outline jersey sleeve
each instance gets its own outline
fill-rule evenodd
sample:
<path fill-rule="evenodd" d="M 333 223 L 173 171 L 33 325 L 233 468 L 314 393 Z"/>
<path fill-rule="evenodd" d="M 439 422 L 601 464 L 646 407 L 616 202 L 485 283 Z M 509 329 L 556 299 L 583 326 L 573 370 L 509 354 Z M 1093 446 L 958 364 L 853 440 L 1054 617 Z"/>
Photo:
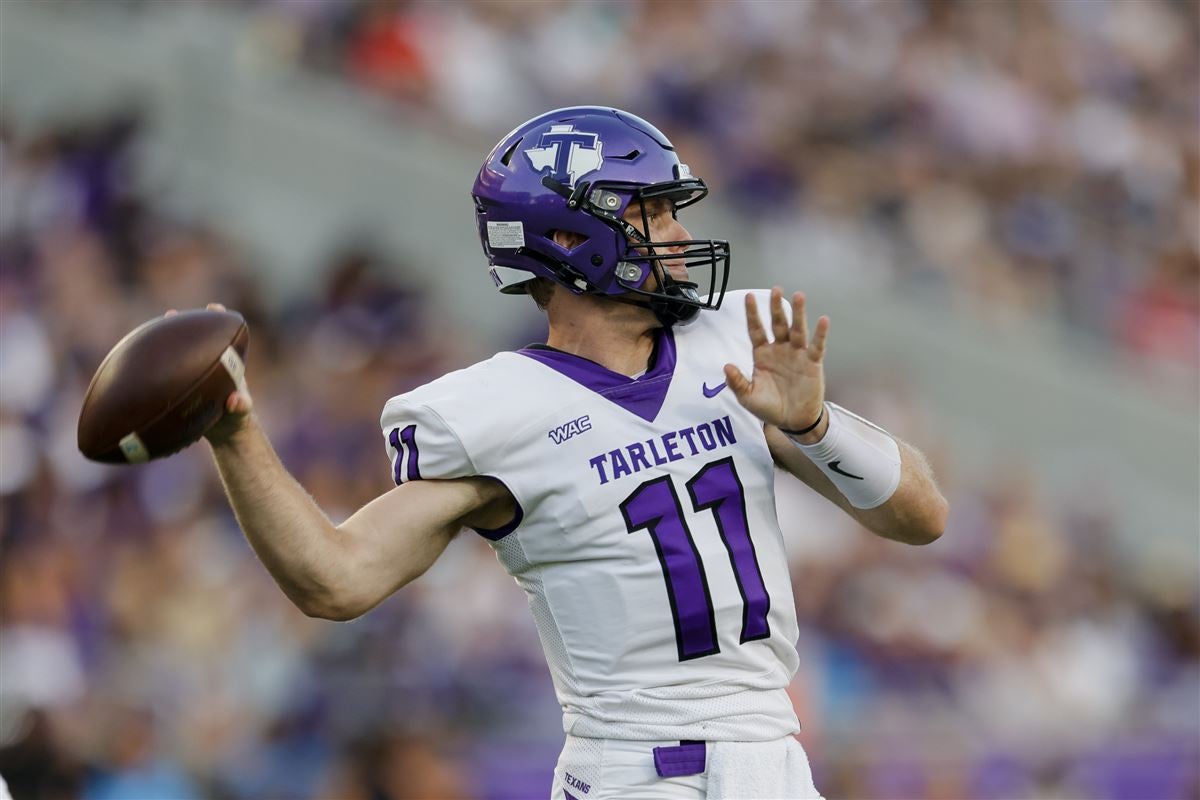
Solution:
<path fill-rule="evenodd" d="M 716 339 L 710 345 L 715 353 L 721 353 L 748 376 L 753 368 L 753 349 L 750 341 L 745 304 L 747 295 L 754 295 L 759 317 L 769 341 L 774 341 L 771 320 L 770 289 L 756 290 L 734 290 L 727 293 L 720 309 L 701 319 L 708 323 L 710 334 Z M 785 316 L 790 327 L 792 320 L 791 295 L 785 292 L 784 303 Z"/>
<path fill-rule="evenodd" d="M 381 417 L 381 425 L 394 483 L 398 485 L 412 480 L 461 478 L 478 473 L 459 437 L 437 412 L 427 406 L 400 396 L 387 401 Z"/>

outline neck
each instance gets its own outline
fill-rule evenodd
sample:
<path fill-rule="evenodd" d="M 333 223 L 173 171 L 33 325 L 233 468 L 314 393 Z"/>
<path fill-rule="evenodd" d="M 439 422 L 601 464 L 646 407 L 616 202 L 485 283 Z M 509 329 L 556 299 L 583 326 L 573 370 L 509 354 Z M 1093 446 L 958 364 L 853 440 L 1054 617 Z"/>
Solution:
<path fill-rule="evenodd" d="M 568 301 L 557 308 L 552 304 L 549 310 L 550 324 L 547 344 L 557 349 L 589 359 L 619 374 L 633 376 L 646 370 L 654 345 L 656 331 L 660 326 L 649 311 L 637 307 L 585 296 L 571 296 Z"/>

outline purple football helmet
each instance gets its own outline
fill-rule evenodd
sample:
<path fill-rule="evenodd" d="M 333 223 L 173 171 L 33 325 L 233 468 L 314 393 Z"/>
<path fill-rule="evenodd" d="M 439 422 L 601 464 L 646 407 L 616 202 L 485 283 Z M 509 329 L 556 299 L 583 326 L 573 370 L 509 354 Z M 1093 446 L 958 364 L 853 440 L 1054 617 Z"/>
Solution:
<path fill-rule="evenodd" d="M 645 201 L 661 198 L 669 201 L 672 213 L 704 198 L 709 189 L 682 164 L 667 137 L 640 117 L 612 108 L 584 106 L 554 110 L 526 122 L 504 137 L 486 158 L 472 189 L 479 233 L 493 280 L 502 293 L 521 293 L 532 278 L 545 277 L 575 292 L 603 295 L 649 307 L 665 326 L 692 319 L 700 309 L 719 309 L 727 285 L 730 259 L 729 242 L 720 240 L 650 241 Z M 690 272 L 687 281 L 672 278 L 663 262 L 681 260 Z M 555 231 L 574 233 L 583 240 L 569 249 L 553 241 Z M 690 270 L 707 268 L 707 295 L 702 297 Z M 640 208 L 642 229 L 622 218 L 633 202 Z"/>

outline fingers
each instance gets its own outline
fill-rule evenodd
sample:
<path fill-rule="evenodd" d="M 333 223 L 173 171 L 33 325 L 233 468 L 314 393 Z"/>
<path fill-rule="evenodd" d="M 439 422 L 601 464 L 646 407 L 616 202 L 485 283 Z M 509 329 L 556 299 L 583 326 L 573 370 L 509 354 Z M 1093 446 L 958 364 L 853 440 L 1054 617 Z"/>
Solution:
<path fill-rule="evenodd" d="M 249 396 L 234 390 L 227 398 L 225 406 L 228 413 L 233 414 L 248 414 L 252 409 L 252 402 Z"/>
<path fill-rule="evenodd" d="M 830 321 L 827 316 L 823 316 L 818 319 L 815 333 L 810 341 L 807 327 L 806 310 L 806 295 L 802 292 L 797 292 L 793 295 L 792 302 L 793 317 L 790 331 L 791 341 L 794 347 L 798 349 L 807 349 L 810 358 L 816 362 L 820 362 L 824 356 Z"/>
<path fill-rule="evenodd" d="M 743 397 L 750 391 L 751 383 L 735 365 L 731 364 L 725 364 L 724 371 L 727 385 L 739 398 Z"/>
<path fill-rule="evenodd" d="M 783 290 L 777 286 L 772 289 L 770 297 L 772 324 L 772 330 L 775 342 L 786 342 L 789 337 L 789 328 L 783 302 Z"/>
<path fill-rule="evenodd" d="M 816 362 L 821 362 L 825 353 L 827 337 L 830 326 L 830 319 L 826 316 L 821 316 L 818 320 L 812 342 L 809 350 L 810 358 Z"/>
<path fill-rule="evenodd" d="M 796 292 L 792 299 L 792 324 L 790 334 L 790 341 L 795 349 L 806 349 L 808 342 L 808 335 L 805 306 L 807 296 L 802 292 Z"/>
<path fill-rule="evenodd" d="M 207 310 L 214 311 L 223 312 L 227 310 L 223 304 L 219 303 L 208 303 L 206 307 Z M 170 308 L 165 312 L 164 316 L 168 317 L 173 316 L 179 313 L 178 309 Z"/>
<path fill-rule="evenodd" d="M 806 295 L 802 292 L 795 292 L 792 298 L 792 321 L 788 323 L 784 305 L 782 288 L 774 287 L 770 294 L 772 332 L 775 342 L 790 342 L 797 350 L 806 350 L 813 361 L 820 362 L 824 356 L 830 321 L 827 316 L 819 317 L 814 335 L 810 340 L 806 316 Z M 747 325 L 752 345 L 755 348 L 768 344 L 767 335 L 758 311 L 754 295 L 746 294 Z"/>
<path fill-rule="evenodd" d="M 747 325 L 752 347 L 756 348 L 764 345 L 768 342 L 765 330 L 758 312 L 756 300 L 753 294 L 747 293 L 746 298 L 746 307 Z"/>

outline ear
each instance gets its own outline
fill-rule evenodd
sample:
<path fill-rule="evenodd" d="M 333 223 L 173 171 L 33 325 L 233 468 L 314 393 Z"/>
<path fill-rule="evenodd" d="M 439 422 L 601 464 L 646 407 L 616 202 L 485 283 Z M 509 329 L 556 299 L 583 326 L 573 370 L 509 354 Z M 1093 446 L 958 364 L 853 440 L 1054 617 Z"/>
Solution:
<path fill-rule="evenodd" d="M 588 238 L 580 234 L 570 231 L 554 230 L 552 234 L 552 238 L 555 243 L 567 250 L 571 250 L 583 243 Z"/>

